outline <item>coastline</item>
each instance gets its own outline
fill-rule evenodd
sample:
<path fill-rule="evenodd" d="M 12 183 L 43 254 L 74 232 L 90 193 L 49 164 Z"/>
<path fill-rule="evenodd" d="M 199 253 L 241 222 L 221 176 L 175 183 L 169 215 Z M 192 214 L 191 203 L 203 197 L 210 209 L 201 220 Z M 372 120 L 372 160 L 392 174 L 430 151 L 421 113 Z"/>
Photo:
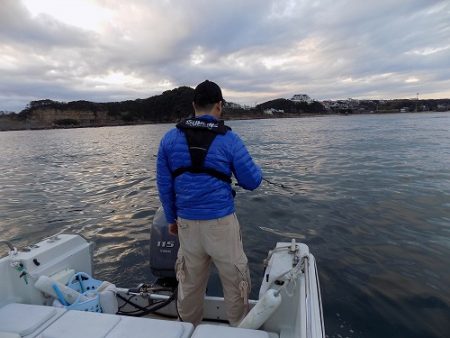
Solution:
<path fill-rule="evenodd" d="M 179 119 L 172 121 L 142 121 L 126 122 L 117 120 L 104 123 L 98 123 L 78 125 L 67 125 L 63 126 L 53 125 L 32 125 L 27 121 L 20 121 L 12 119 L 7 116 L 0 116 L 0 132 L 14 131 L 35 130 L 68 129 L 91 128 L 126 126 L 178 123 Z M 397 111 L 380 111 L 372 112 L 350 113 L 346 114 L 333 112 L 327 113 L 290 114 L 264 115 L 257 115 L 253 116 L 249 115 L 237 116 L 225 116 L 224 121 L 252 120 L 273 119 L 305 118 L 312 117 L 339 116 L 345 117 L 349 116 L 366 115 L 408 114 L 418 114 L 441 113 L 450 113 L 450 111 L 434 111 L 403 112 Z M 9 123 L 9 125 L 4 126 L 4 122 Z"/>
<path fill-rule="evenodd" d="M 66 129 L 167 123 L 175 123 L 194 114 L 192 103 L 194 89 L 182 86 L 145 99 L 128 100 L 117 102 L 94 102 L 83 100 L 64 102 L 47 99 L 32 101 L 20 113 L 0 114 L 0 131 L 21 130 Z M 425 113 L 450 110 L 450 99 L 430 99 L 418 100 L 404 99 L 382 100 L 335 100 L 315 101 L 294 96 L 292 99 L 278 98 L 258 104 L 252 107 L 230 102 L 225 102 L 222 117 L 225 120 L 277 119 L 282 118 L 300 118 L 313 116 L 379 114 L 391 114 L 416 112 Z"/>

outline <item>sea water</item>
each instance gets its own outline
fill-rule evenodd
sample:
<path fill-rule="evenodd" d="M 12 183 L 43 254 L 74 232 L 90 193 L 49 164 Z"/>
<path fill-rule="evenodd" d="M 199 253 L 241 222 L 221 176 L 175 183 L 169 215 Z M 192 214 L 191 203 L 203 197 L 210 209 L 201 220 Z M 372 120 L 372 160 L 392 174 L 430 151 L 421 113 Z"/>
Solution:
<path fill-rule="evenodd" d="M 288 241 L 292 238 L 307 243 L 317 260 L 322 292 L 326 330 L 328 337 L 449 337 L 450 331 L 450 113 L 423 113 L 417 114 L 365 115 L 234 121 L 227 122 L 241 137 L 271 184 L 264 182 L 258 190 L 250 192 L 237 188 L 236 207 L 251 268 L 253 285 L 252 296 L 256 298 L 263 271 L 262 260 L 277 241 Z M 77 129 L 0 132 L 0 238 L 13 241 L 16 246 L 25 246 L 51 235 L 62 232 L 80 233 L 95 242 L 95 276 L 125 287 L 152 280 L 149 265 L 149 238 L 151 222 L 159 203 L 155 179 L 155 163 L 159 140 L 172 124 Z M 6 254 L 6 248 L 0 247 L 0 254 Z"/>

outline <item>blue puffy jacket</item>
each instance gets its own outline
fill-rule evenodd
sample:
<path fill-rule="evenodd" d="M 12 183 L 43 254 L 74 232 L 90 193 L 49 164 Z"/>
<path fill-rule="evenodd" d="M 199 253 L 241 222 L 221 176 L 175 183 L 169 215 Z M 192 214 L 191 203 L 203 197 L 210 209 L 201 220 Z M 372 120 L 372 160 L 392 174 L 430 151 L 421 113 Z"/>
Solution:
<path fill-rule="evenodd" d="M 232 187 L 228 183 L 206 174 L 196 174 L 187 172 L 173 179 L 172 171 L 181 167 L 191 166 L 191 160 L 184 131 L 174 128 L 167 132 L 161 141 L 158 153 L 157 164 L 157 182 L 159 194 L 165 213 L 166 219 L 169 223 L 174 223 L 177 217 L 193 220 L 207 220 L 227 216 L 235 211 Z M 204 166 L 215 169 L 230 176 L 233 174 L 242 188 L 249 190 L 257 189 L 262 180 L 261 170 L 253 161 L 242 141 L 236 133 L 229 131 L 224 135 L 217 135 L 210 147 L 205 159 Z M 207 115 L 198 117 L 208 121 L 215 121 L 214 117 Z"/>

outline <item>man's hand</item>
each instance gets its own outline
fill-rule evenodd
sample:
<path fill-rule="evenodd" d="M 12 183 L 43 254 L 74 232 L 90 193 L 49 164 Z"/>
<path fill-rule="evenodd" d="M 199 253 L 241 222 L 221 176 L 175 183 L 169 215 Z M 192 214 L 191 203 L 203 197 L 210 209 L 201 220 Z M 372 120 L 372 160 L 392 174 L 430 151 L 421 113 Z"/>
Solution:
<path fill-rule="evenodd" d="M 170 223 L 172 224 L 168 224 L 168 230 L 169 234 L 174 235 L 172 236 L 177 236 L 178 232 L 178 228 L 177 223 Z"/>

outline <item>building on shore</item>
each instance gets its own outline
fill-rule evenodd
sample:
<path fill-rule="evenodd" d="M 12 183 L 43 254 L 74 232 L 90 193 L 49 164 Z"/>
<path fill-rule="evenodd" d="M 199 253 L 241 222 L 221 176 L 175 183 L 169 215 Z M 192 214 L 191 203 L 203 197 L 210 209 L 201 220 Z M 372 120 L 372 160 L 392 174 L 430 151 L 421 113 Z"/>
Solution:
<path fill-rule="evenodd" d="M 284 113 L 284 110 L 282 109 L 268 108 L 270 109 L 266 109 L 262 112 L 265 114 L 268 115 L 273 115 L 275 113 Z"/>
<path fill-rule="evenodd" d="M 296 102 L 304 102 L 308 103 L 308 104 L 313 102 L 313 100 L 306 94 L 295 94 L 291 99 L 291 101 Z"/>
<path fill-rule="evenodd" d="M 225 102 L 225 107 L 228 108 L 237 109 L 241 109 L 242 107 L 241 105 L 233 102 Z"/>

